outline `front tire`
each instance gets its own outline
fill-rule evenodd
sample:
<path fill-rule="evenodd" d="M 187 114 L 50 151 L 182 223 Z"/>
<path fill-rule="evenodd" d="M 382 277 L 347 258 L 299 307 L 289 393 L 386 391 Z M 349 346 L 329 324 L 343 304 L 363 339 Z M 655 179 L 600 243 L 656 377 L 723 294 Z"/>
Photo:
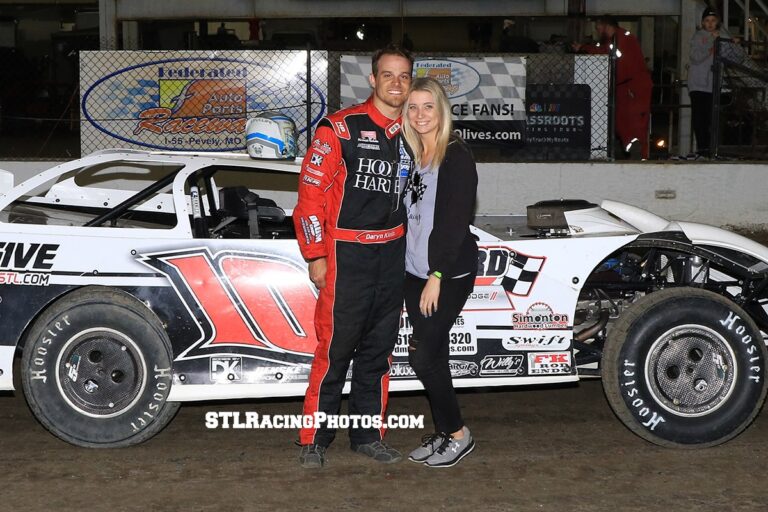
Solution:
<path fill-rule="evenodd" d="M 88 447 L 119 447 L 137 444 L 155 435 L 170 421 L 178 410 L 179 403 L 166 402 L 171 386 L 172 350 L 166 334 L 159 321 L 144 305 L 128 294 L 115 290 L 87 287 L 68 294 L 48 308 L 27 332 L 22 360 L 22 383 L 26 399 L 34 415 L 51 433 L 72 444 Z"/>
<path fill-rule="evenodd" d="M 718 294 L 705 290 L 690 288 L 672 288 L 649 294 L 632 305 L 616 323 L 606 342 L 602 363 L 604 392 L 614 412 L 629 429 L 650 442 L 666 447 L 693 448 L 713 446 L 727 441 L 742 432 L 758 414 L 766 395 L 765 363 L 768 357 L 760 330 L 742 308 Z"/>

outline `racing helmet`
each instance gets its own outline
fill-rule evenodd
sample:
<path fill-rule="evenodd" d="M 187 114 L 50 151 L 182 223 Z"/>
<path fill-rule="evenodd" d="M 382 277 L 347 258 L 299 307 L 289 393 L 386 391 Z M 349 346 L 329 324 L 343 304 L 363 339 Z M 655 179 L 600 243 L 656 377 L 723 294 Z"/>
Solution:
<path fill-rule="evenodd" d="M 264 112 L 248 120 L 246 126 L 246 148 L 250 157 L 260 159 L 296 159 L 296 127 L 294 121 L 287 116 L 277 112 Z"/>

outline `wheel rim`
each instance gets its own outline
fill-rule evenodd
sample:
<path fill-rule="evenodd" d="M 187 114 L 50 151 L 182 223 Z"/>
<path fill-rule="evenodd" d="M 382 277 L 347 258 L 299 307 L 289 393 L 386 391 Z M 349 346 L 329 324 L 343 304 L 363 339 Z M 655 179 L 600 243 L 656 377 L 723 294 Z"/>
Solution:
<path fill-rule="evenodd" d="M 725 404 L 733 391 L 738 371 L 735 362 L 735 354 L 725 339 L 717 332 L 707 327 L 699 325 L 683 325 L 671 329 L 658 338 L 650 348 L 645 365 L 645 377 L 654 400 L 666 410 L 679 416 L 688 417 L 697 417 L 710 414 Z"/>
<path fill-rule="evenodd" d="M 87 416 L 97 418 L 109 418 L 121 415 L 137 402 L 146 384 L 146 364 L 142 353 L 134 341 L 123 333 L 109 328 L 94 328 L 82 331 L 69 339 L 64 345 L 58 356 L 56 378 L 58 389 L 64 399 L 72 408 Z"/>

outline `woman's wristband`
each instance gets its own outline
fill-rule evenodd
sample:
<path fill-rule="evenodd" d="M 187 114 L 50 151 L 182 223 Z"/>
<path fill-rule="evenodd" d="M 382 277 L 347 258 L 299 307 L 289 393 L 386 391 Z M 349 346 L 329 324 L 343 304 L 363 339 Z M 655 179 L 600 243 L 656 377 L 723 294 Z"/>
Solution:
<path fill-rule="evenodd" d="M 442 279 L 442 273 L 438 271 L 435 271 L 430 275 L 434 276 L 439 279 Z"/>

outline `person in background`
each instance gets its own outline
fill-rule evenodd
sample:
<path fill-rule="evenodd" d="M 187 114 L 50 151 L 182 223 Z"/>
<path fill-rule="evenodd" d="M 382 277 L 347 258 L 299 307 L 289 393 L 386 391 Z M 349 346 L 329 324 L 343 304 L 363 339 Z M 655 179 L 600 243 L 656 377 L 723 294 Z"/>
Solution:
<path fill-rule="evenodd" d="M 635 36 L 620 26 L 614 17 L 607 15 L 595 19 L 595 26 L 599 39 L 597 43 L 584 45 L 576 43 L 572 44 L 573 50 L 591 54 L 609 54 L 615 37 L 616 47 L 616 98 L 615 129 L 625 151 L 632 158 L 648 159 L 649 153 L 648 131 L 649 129 L 652 82 L 639 42 Z"/>
<path fill-rule="evenodd" d="M 688 74 L 688 87 L 691 105 L 692 124 L 697 146 L 695 158 L 710 158 L 710 145 L 712 113 L 713 72 L 712 71 L 715 41 L 718 37 L 730 38 L 729 34 L 721 25 L 720 15 L 714 10 L 707 7 L 702 14 L 701 27 L 692 37 L 690 45 L 690 60 Z"/>
<path fill-rule="evenodd" d="M 511 19 L 503 19 L 503 25 L 502 32 L 499 44 L 499 51 L 506 53 L 520 53 L 524 54 L 539 53 L 539 45 L 533 40 L 524 36 L 516 35 L 514 31 L 515 22 Z"/>
<path fill-rule="evenodd" d="M 372 58 L 372 73 L 368 78 L 373 91 L 366 103 L 336 112 L 321 120 L 302 164 L 299 180 L 298 203 L 292 215 L 301 253 L 308 262 L 309 278 L 320 291 L 314 318 L 318 342 L 311 368 L 303 409 L 304 415 L 311 416 L 318 412 L 333 415 L 339 414 L 342 392 L 350 364 L 353 360 L 349 406 L 350 415 L 385 416 L 387 403 L 390 365 L 389 359 L 396 343 L 403 301 L 403 283 L 405 252 L 405 214 L 401 195 L 411 164 L 402 140 L 400 115 L 411 81 L 413 58 L 405 49 L 392 45 L 375 53 Z M 384 428 L 350 428 L 351 449 L 384 464 L 401 461 L 401 454 L 383 442 Z M 307 469 L 324 466 L 326 450 L 335 437 L 335 430 L 324 424 L 300 430 L 300 464 Z"/>
<path fill-rule="evenodd" d="M 468 147 L 452 133 L 450 103 L 440 83 L 431 78 L 420 78 L 413 81 L 410 93 L 404 107 L 404 136 L 414 154 L 415 166 L 405 190 L 405 201 L 407 212 L 405 303 L 413 331 L 409 347 L 409 363 L 425 387 L 429 400 L 436 432 L 423 438 L 423 443 L 410 454 L 409 460 L 432 467 L 452 467 L 473 450 L 475 443 L 463 419 L 452 383 L 449 365 L 449 332 L 473 288 L 477 269 L 478 248 L 469 228 L 474 212 L 478 178 L 475 163 Z"/>

